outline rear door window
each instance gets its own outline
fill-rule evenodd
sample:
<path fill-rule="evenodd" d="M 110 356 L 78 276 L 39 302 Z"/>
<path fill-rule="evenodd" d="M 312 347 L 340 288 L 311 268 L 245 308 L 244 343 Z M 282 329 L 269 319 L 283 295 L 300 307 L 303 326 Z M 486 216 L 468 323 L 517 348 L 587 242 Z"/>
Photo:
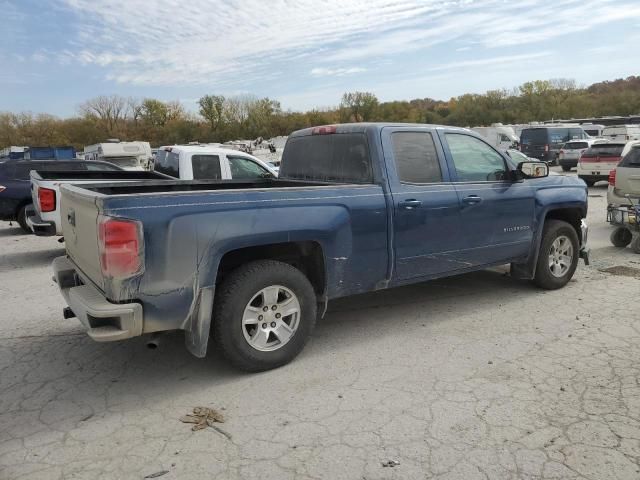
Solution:
<path fill-rule="evenodd" d="M 280 172 L 280 178 L 349 183 L 373 183 L 373 176 L 367 140 L 363 133 L 338 133 L 323 135 L 311 135 L 292 137 L 288 139 L 283 155 Z"/>
<path fill-rule="evenodd" d="M 218 180 L 222 178 L 221 172 L 220 157 L 216 155 L 197 154 L 192 156 L 192 164 L 193 178 L 196 180 Z"/>
<path fill-rule="evenodd" d="M 236 156 L 227 156 L 232 179 L 255 179 L 272 177 L 271 173 L 266 169 L 252 160 L 244 157 Z"/>
<path fill-rule="evenodd" d="M 425 132 L 402 132 L 393 132 L 391 136 L 393 148 L 393 152 L 399 179 L 401 182 L 414 183 L 434 183 L 442 181 L 442 174 L 434 142 L 431 133 Z"/>

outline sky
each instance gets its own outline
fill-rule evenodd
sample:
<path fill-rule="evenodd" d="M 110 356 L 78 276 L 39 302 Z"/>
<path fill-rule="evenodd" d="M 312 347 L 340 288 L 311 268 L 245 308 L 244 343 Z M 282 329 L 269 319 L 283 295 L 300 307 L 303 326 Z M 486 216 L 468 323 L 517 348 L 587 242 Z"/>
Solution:
<path fill-rule="evenodd" d="M 0 51 L 0 111 L 46 112 L 64 117 L 74 115 L 80 103 L 93 96 L 114 94 L 182 101 L 187 109 L 197 110 L 197 99 L 204 94 L 267 96 L 280 101 L 284 109 L 301 110 L 337 106 L 344 91 L 372 91 L 382 101 L 430 97 L 443 100 L 465 93 L 482 93 L 490 89 L 511 88 L 535 79 L 573 78 L 581 85 L 640 74 L 640 0 L 155 0 L 0 0 L 0 14 L 3 18 Z"/>

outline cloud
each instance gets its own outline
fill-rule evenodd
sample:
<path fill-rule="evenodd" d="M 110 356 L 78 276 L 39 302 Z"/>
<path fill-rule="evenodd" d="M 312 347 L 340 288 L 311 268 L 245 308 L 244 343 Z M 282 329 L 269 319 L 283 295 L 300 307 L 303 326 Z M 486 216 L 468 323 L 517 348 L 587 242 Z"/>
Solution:
<path fill-rule="evenodd" d="M 57 0 L 73 17 L 74 34 L 53 55 L 63 64 L 96 65 L 105 70 L 107 79 L 123 84 L 150 86 L 212 85 L 222 90 L 246 88 L 257 83 L 290 77 L 295 71 L 308 72 L 314 77 L 339 77 L 360 73 L 372 63 L 415 51 L 435 52 L 429 48 L 463 40 L 472 49 L 458 48 L 460 53 L 534 44 L 625 19 L 640 18 L 640 3 L 636 0 L 521 0 L 514 2 L 499 0 L 326 0 L 319 4 L 316 0 L 189 0 L 155 0 Z M 343 67 L 356 63 L 362 67 Z"/>
<path fill-rule="evenodd" d="M 519 55 L 501 56 L 481 59 L 453 62 L 443 64 L 434 66 L 429 69 L 431 71 L 440 71 L 449 70 L 472 67 L 487 66 L 493 66 L 497 65 L 501 66 L 516 63 L 520 64 L 530 60 L 551 56 L 554 52 L 547 51 L 541 52 Z"/>
<path fill-rule="evenodd" d="M 367 70 L 361 67 L 339 68 L 331 68 L 315 67 L 310 72 L 312 76 L 322 77 L 325 76 L 344 76 L 364 72 Z"/>

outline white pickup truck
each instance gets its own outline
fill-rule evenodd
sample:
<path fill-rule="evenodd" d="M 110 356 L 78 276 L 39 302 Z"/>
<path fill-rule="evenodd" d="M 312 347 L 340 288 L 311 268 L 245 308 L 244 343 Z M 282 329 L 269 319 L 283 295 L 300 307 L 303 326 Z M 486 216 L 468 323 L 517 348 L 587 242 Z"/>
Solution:
<path fill-rule="evenodd" d="M 60 212 L 60 185 L 65 184 L 90 184 L 104 182 L 124 182 L 154 180 L 167 180 L 172 178 L 159 172 L 139 171 L 128 171 L 114 165 L 102 162 L 90 162 L 94 164 L 102 164 L 106 167 L 102 169 L 58 171 L 30 171 L 33 206 L 27 209 L 26 216 L 26 223 L 36 236 L 62 236 L 62 230 Z"/>
<path fill-rule="evenodd" d="M 153 171 L 160 172 L 182 180 L 254 180 L 264 178 L 274 178 L 278 176 L 277 170 L 265 162 L 247 153 L 210 144 L 200 144 L 196 145 L 178 145 L 161 147 L 158 151 L 152 167 Z"/>

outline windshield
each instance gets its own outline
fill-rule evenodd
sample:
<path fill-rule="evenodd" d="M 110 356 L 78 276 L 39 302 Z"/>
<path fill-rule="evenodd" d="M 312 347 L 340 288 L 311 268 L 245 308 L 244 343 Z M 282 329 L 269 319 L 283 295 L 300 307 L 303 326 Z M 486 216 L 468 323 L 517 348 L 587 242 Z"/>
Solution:
<path fill-rule="evenodd" d="M 625 144 L 597 144 L 589 148 L 583 155 L 585 157 L 617 157 L 621 156 Z"/>
<path fill-rule="evenodd" d="M 589 146 L 587 142 L 568 142 L 562 147 L 563 149 L 572 150 L 581 149 L 585 149 Z"/>
<path fill-rule="evenodd" d="M 104 161 L 126 168 L 127 167 L 140 167 L 139 162 L 137 157 L 104 157 Z"/>

